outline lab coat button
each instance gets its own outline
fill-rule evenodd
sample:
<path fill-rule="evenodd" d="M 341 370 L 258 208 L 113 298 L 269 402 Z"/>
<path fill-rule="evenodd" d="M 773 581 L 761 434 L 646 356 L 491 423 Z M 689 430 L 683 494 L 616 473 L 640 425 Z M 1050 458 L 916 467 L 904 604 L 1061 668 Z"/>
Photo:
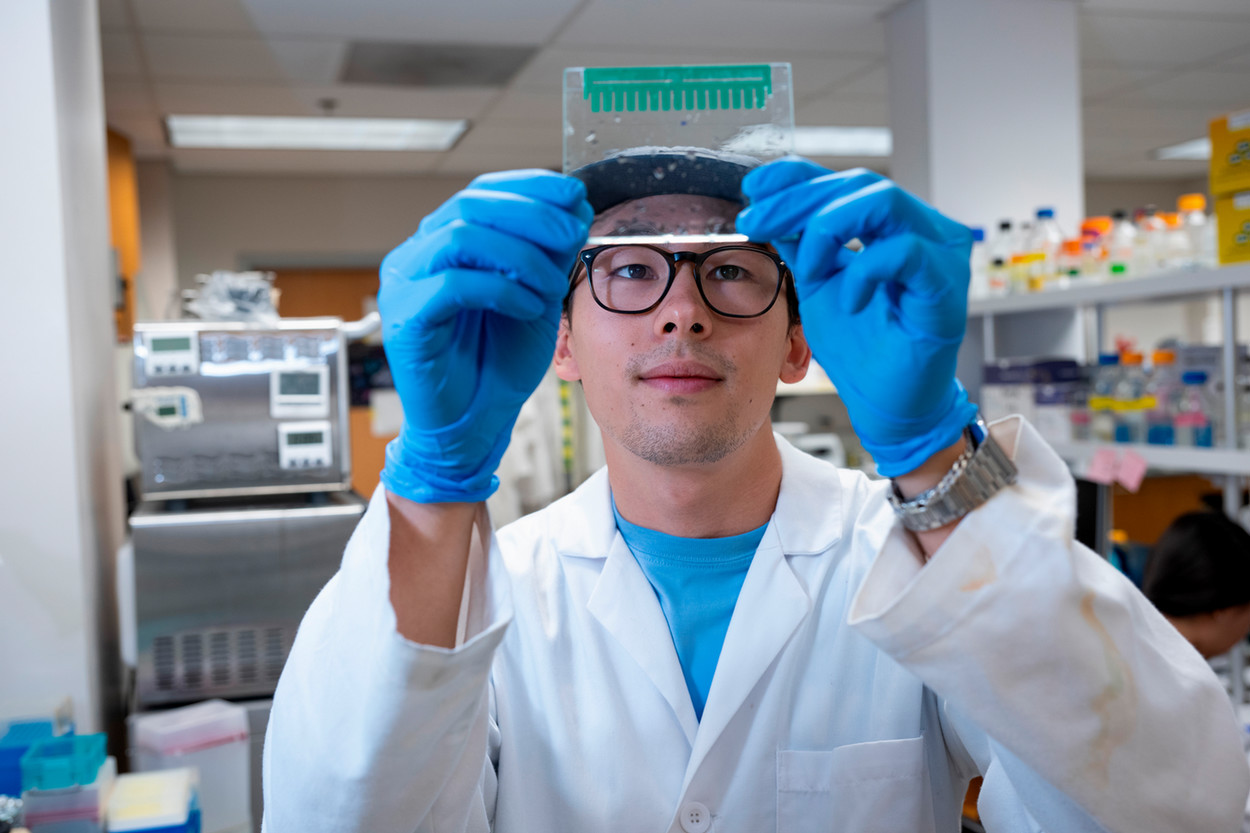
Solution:
<path fill-rule="evenodd" d="M 680 809 L 679 820 L 680 824 L 685 833 L 703 833 L 709 829 L 711 822 L 710 812 L 704 804 L 697 802 L 689 802 Z"/>

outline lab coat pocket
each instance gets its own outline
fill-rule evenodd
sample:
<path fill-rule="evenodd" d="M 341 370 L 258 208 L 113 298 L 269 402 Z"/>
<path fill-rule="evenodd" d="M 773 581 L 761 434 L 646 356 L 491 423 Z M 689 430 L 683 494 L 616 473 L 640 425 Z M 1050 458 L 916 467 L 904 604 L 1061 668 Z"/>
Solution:
<path fill-rule="evenodd" d="M 778 755 L 778 830 L 787 833 L 806 833 L 810 831 L 837 831 L 841 833 L 933 833 L 934 818 L 926 773 L 923 738 L 916 738 L 853 744 L 826 751 L 779 750 Z"/>

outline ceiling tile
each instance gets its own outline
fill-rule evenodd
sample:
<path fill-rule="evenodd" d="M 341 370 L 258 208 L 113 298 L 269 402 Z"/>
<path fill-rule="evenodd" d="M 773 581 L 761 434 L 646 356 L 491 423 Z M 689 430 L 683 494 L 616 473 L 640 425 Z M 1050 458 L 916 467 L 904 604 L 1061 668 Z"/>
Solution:
<path fill-rule="evenodd" d="M 1106 137 L 1121 137 L 1130 139 L 1135 136 L 1144 136 L 1159 146 L 1199 137 L 1207 134 L 1208 114 L 1200 110 L 1157 107 L 1128 106 L 1116 103 L 1105 103 L 1094 106 L 1087 106 L 1083 112 L 1083 130 L 1087 138 Z"/>
<path fill-rule="evenodd" d="M 132 26 L 129 14 L 126 8 L 126 0 L 98 0 L 98 14 L 99 24 L 102 30 L 128 29 Z"/>
<path fill-rule="evenodd" d="M 133 79 L 142 78 L 144 74 L 143 64 L 138 51 L 136 38 L 130 30 L 101 31 L 100 37 L 103 77 L 110 78 L 128 78 Z"/>
<path fill-rule="evenodd" d="M 1119 100 L 1125 104 L 1164 105 L 1171 107 L 1223 111 L 1250 107 L 1250 86 L 1246 73 L 1192 71 L 1172 74 L 1161 80 L 1155 81 L 1118 96 Z"/>
<path fill-rule="evenodd" d="M 317 115 L 318 111 L 314 102 L 305 101 L 294 88 L 274 85 L 244 85 L 155 83 L 154 87 L 157 104 L 162 114 L 282 115 L 293 116 Z"/>
<path fill-rule="evenodd" d="M 1127 69 L 1113 67 L 1085 65 L 1080 68 L 1080 79 L 1083 98 L 1088 101 L 1096 101 L 1120 91 L 1153 79 L 1165 78 L 1169 76 L 1169 71 L 1155 70 Z"/>
<path fill-rule="evenodd" d="M 456 119 L 465 118 L 474 120 L 482 117 L 489 105 L 499 97 L 499 90 L 475 88 L 451 88 L 417 89 L 344 85 L 298 87 L 293 90 L 312 112 L 321 112 L 320 102 L 326 98 L 333 98 L 337 103 L 333 111 L 335 115 L 351 117 L 399 117 Z"/>
<path fill-rule="evenodd" d="M 155 80 L 161 82 L 205 81 L 262 82 L 283 80 L 284 75 L 264 39 L 252 37 L 147 34 L 143 37 L 149 68 Z"/>
<path fill-rule="evenodd" d="M 1189 15 L 1218 14 L 1250 16 L 1250 5 L 1243 0 L 1082 0 L 1082 11 L 1095 13 L 1109 11 L 1180 13 Z"/>
<path fill-rule="evenodd" d="M 162 113 L 308 116 L 323 114 L 322 100 L 334 99 L 333 115 L 352 117 L 478 118 L 499 94 L 497 90 L 415 90 L 337 85 L 312 86 L 181 84 L 156 84 L 156 98 Z"/>
<path fill-rule="evenodd" d="M 104 82 L 104 99 L 106 111 L 110 116 L 121 114 L 131 114 L 155 116 L 159 111 L 151 90 L 145 82 L 107 78 Z"/>
<path fill-rule="evenodd" d="M 488 117 L 504 120 L 548 123 L 561 125 L 563 118 L 563 103 L 559 94 L 530 92 L 526 90 L 510 89 L 488 109 Z"/>
<path fill-rule="evenodd" d="M 128 0 L 134 10 L 137 22 L 141 29 L 151 32 L 254 35 L 257 30 L 247 6 L 246 0 L 146 0 Z"/>
<path fill-rule="evenodd" d="M 522 2 L 502 2 L 498 0 L 373 0 L 367 3 L 347 3 L 340 0 L 245 0 L 246 6 L 259 29 L 270 34 L 287 34 L 395 41 L 459 43 L 537 44 L 546 42 L 579 4 L 579 0 L 526 0 Z"/>
<path fill-rule="evenodd" d="M 1132 66 L 1173 66 L 1206 60 L 1224 51 L 1250 45 L 1250 19 L 1213 20 L 1178 17 L 1160 17 L 1086 13 L 1080 17 L 1082 59 L 1090 63 Z"/>
<path fill-rule="evenodd" d="M 559 43 L 601 45 L 627 43 L 646 44 L 649 48 L 660 47 L 699 50 L 735 51 L 740 49 L 809 50 L 823 54 L 840 53 L 883 56 L 885 49 L 884 23 L 874 8 L 800 4 L 775 4 L 698 0 L 678 4 L 661 0 L 642 0 L 626 4 L 591 3 L 560 35 Z"/>
<path fill-rule="evenodd" d="M 332 84 L 337 82 L 347 48 L 346 41 L 275 39 L 268 40 L 267 44 L 275 62 L 284 76 L 293 82 L 307 84 Z"/>

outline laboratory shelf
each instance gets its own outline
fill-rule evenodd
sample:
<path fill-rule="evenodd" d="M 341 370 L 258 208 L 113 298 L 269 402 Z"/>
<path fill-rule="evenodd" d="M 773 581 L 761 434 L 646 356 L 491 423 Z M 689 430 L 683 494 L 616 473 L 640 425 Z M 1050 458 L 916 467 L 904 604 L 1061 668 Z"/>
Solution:
<path fill-rule="evenodd" d="M 1041 292 L 973 300 L 969 303 L 968 316 L 1015 314 L 1098 305 L 1180 298 L 1230 289 L 1250 289 L 1250 264 L 1237 264 L 1211 269 L 1173 269 L 1142 278 L 1094 283 Z"/>
<path fill-rule="evenodd" d="M 1085 463 L 1098 451 L 1108 449 L 1118 453 L 1132 451 L 1141 456 L 1152 470 L 1183 473 L 1221 475 L 1250 475 L 1250 450 L 1219 448 L 1201 448 L 1119 443 L 1089 442 L 1050 443 L 1056 453 L 1070 463 Z"/>

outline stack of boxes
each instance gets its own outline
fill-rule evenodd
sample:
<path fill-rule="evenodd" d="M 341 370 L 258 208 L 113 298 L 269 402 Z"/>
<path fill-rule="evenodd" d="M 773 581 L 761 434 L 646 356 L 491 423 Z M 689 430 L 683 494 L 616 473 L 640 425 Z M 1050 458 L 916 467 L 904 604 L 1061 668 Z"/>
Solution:
<path fill-rule="evenodd" d="M 1250 261 L 1250 109 L 1218 118 L 1210 123 L 1211 154 L 1210 165 L 1210 187 L 1215 206 L 1218 239 L 1217 250 L 1220 264 L 1227 264 Z"/>

